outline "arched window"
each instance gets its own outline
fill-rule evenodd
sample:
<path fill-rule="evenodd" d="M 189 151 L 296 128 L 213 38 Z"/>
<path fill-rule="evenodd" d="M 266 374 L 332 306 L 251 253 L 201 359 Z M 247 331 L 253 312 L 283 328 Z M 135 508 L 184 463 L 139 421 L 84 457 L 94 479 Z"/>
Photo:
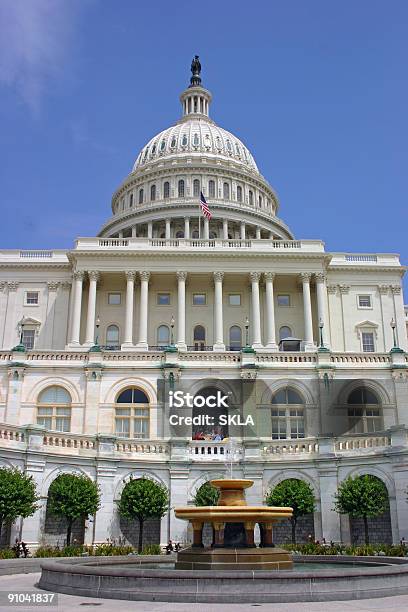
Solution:
<path fill-rule="evenodd" d="M 177 141 L 175 136 L 173 136 L 171 141 L 171 145 L 170 145 L 172 149 L 176 147 Z"/>
<path fill-rule="evenodd" d="M 180 230 L 176 232 L 176 238 L 184 238 L 184 231 Z"/>
<path fill-rule="evenodd" d="M 178 181 L 178 197 L 184 197 L 185 193 L 185 183 L 183 179 L 182 179 Z"/>
<path fill-rule="evenodd" d="M 49 430 L 69 432 L 71 427 L 71 397 L 68 391 L 62 387 L 58 386 L 50 386 L 40 393 L 37 402 L 37 423 Z"/>
<path fill-rule="evenodd" d="M 156 185 L 151 185 L 150 192 L 150 199 L 151 201 L 155 201 L 156 199 Z"/>
<path fill-rule="evenodd" d="M 208 184 L 209 190 L 209 196 L 210 198 L 214 198 L 215 196 L 215 182 L 214 180 L 210 180 Z"/>
<path fill-rule="evenodd" d="M 234 351 L 241 350 L 242 346 L 242 331 L 240 327 L 235 325 L 230 328 L 229 333 L 229 338 L 230 350 Z"/>
<path fill-rule="evenodd" d="M 286 326 L 282 326 L 279 331 L 279 339 L 282 340 L 284 339 L 292 336 L 292 332 L 290 327 Z"/>
<path fill-rule="evenodd" d="M 242 188 L 241 186 L 237 186 L 237 200 L 238 202 L 242 202 Z"/>
<path fill-rule="evenodd" d="M 249 190 L 249 204 L 252 205 L 253 205 L 253 194 L 252 190 Z"/>
<path fill-rule="evenodd" d="M 143 188 L 139 190 L 139 204 L 142 204 L 144 199 L 144 192 Z"/>
<path fill-rule="evenodd" d="M 166 142 L 165 140 L 162 140 L 160 146 L 160 151 L 164 151 L 165 150 Z"/>
<path fill-rule="evenodd" d="M 161 325 L 158 327 L 157 334 L 157 344 L 162 347 L 164 346 L 168 346 L 170 343 L 170 331 L 168 326 L 166 325 Z"/>
<path fill-rule="evenodd" d="M 223 185 L 223 198 L 225 199 L 229 199 L 230 195 L 230 188 L 228 183 L 226 182 L 224 182 Z"/>
<path fill-rule="evenodd" d="M 129 199 L 129 207 L 131 208 L 133 205 L 133 193 L 131 193 Z"/>
<path fill-rule="evenodd" d="M 155 142 L 152 148 L 151 155 L 152 158 L 155 155 L 157 146 Z"/>
<path fill-rule="evenodd" d="M 213 231 L 210 231 L 209 234 L 209 238 L 212 239 L 216 239 L 217 237 L 217 233 Z"/>
<path fill-rule="evenodd" d="M 186 134 L 184 134 L 182 138 L 182 146 L 187 146 L 188 142 L 188 139 Z"/>
<path fill-rule="evenodd" d="M 112 324 L 107 327 L 106 336 L 106 345 L 111 348 L 120 346 L 119 345 L 119 329 L 117 325 Z"/>
<path fill-rule="evenodd" d="M 206 339 L 205 334 L 205 329 L 202 325 L 197 325 L 194 329 L 194 335 L 193 333 L 194 343 L 194 349 L 197 350 L 204 350 L 205 348 L 205 343 Z"/>
<path fill-rule="evenodd" d="M 231 143 L 229 139 L 227 139 L 226 142 L 228 152 L 232 153 L 232 147 Z"/>
<path fill-rule="evenodd" d="M 263 202 L 262 197 L 263 196 L 259 196 L 258 200 L 260 209 L 262 206 L 262 200 Z"/>
<path fill-rule="evenodd" d="M 170 183 L 167 181 L 165 181 L 163 187 L 163 193 L 164 199 L 168 199 L 170 196 Z"/>
<path fill-rule="evenodd" d="M 195 197 L 199 197 L 200 195 L 200 182 L 198 179 L 194 179 L 193 184 L 193 196 Z"/>
<path fill-rule="evenodd" d="M 193 144 L 194 146 L 198 146 L 200 143 L 199 137 L 197 133 L 195 133 L 193 139 Z"/>
<path fill-rule="evenodd" d="M 275 393 L 272 398 L 272 439 L 305 438 L 304 415 L 304 403 L 299 393 L 287 386 Z"/>
<path fill-rule="evenodd" d="M 145 393 L 141 390 L 135 387 L 131 387 L 121 392 L 116 401 L 117 407 L 115 407 L 115 433 L 118 437 L 142 439 L 149 437 L 149 400 Z"/>
<path fill-rule="evenodd" d="M 348 413 L 349 431 L 353 433 L 373 432 L 382 430 L 382 419 L 380 403 L 376 395 L 369 389 L 363 386 L 355 389 L 350 393 L 347 400 L 348 408 Z"/>

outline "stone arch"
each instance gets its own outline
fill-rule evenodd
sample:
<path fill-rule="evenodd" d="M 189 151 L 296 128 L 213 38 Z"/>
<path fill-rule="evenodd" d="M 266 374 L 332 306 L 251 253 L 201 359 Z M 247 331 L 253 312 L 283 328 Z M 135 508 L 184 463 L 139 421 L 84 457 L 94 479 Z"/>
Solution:
<path fill-rule="evenodd" d="M 395 518 L 394 521 L 394 527 L 392 516 L 396 514 L 395 488 L 391 478 L 385 473 L 381 469 L 370 466 L 361 466 L 349 471 L 342 480 L 344 480 L 349 477 L 356 477 L 365 475 L 369 475 L 373 476 L 382 482 L 388 494 L 388 507 L 384 513 L 374 518 L 368 518 L 368 528 L 370 544 L 391 544 L 393 541 L 393 533 L 396 529 Z M 351 544 L 364 544 L 364 526 L 363 519 L 348 517 L 349 521 Z"/>
<path fill-rule="evenodd" d="M 187 499 L 189 504 L 193 500 L 197 492 L 203 484 L 211 480 L 218 478 L 224 478 L 226 474 L 222 471 L 217 472 L 206 472 L 198 476 L 193 482 L 188 489 Z"/>
<path fill-rule="evenodd" d="M 118 502 L 123 491 L 131 478 L 137 480 L 146 477 L 163 486 L 169 488 L 168 483 L 164 481 L 155 474 L 147 471 L 140 470 L 127 473 L 116 483 L 114 497 L 114 510 L 116 523 L 121 535 L 119 540 L 123 540 L 136 548 L 138 544 L 139 534 L 139 525 L 137 521 L 132 521 L 120 515 L 117 508 Z M 147 520 L 144 525 L 143 532 L 143 546 L 154 544 L 160 544 L 161 538 L 161 518 L 153 518 Z"/>
<path fill-rule="evenodd" d="M 265 495 L 272 488 L 286 480 L 293 479 L 299 480 L 308 484 L 311 488 L 313 492 L 316 506 L 315 512 L 299 517 L 296 527 L 296 539 L 297 543 L 304 543 L 308 541 L 310 536 L 315 540 L 315 529 L 316 525 L 315 518 L 320 502 L 320 488 L 317 482 L 308 474 L 300 470 L 288 470 L 284 475 L 278 474 L 272 477 L 268 483 L 268 487 L 265 491 Z M 287 544 L 291 543 L 291 524 L 289 520 L 281 521 L 275 524 L 273 530 L 273 540 L 274 544 Z"/>
<path fill-rule="evenodd" d="M 64 474 L 68 474 L 83 475 L 92 478 L 88 473 L 79 468 L 68 466 L 63 466 L 55 469 L 47 476 L 42 485 L 41 491 L 42 505 L 42 518 L 41 522 L 42 543 L 45 545 L 63 547 L 66 543 L 66 538 L 67 522 L 65 518 L 53 516 L 49 510 L 48 497 L 49 486 L 60 476 Z M 73 522 L 72 529 L 71 544 L 83 544 L 85 537 L 85 527 L 86 519 L 79 519 Z"/>
<path fill-rule="evenodd" d="M 104 400 L 104 404 L 114 404 L 119 393 L 127 388 L 132 387 L 140 388 L 147 396 L 149 400 L 149 404 L 153 405 L 157 404 L 157 396 L 155 388 L 150 381 L 137 377 L 121 378 L 109 387 L 105 395 Z"/>
<path fill-rule="evenodd" d="M 52 386 L 59 386 L 65 389 L 71 396 L 72 404 L 81 404 L 82 402 L 76 387 L 72 383 L 72 382 L 64 378 L 51 376 L 36 383 L 31 389 L 28 395 L 25 403 L 29 403 L 36 404 L 38 398 L 42 391 Z"/>
<path fill-rule="evenodd" d="M 312 406 L 316 404 L 316 400 L 307 385 L 298 379 L 285 378 L 277 380 L 266 386 L 261 398 L 261 404 L 265 405 L 270 404 L 273 396 L 280 390 L 289 387 L 301 395 L 304 400 L 306 406 Z"/>
<path fill-rule="evenodd" d="M 368 389 L 374 393 L 378 398 L 382 406 L 391 404 L 390 398 L 385 388 L 378 382 L 374 380 L 361 379 L 357 379 L 345 384 L 340 390 L 338 395 L 337 402 L 340 405 L 346 405 L 348 397 L 352 391 L 360 387 L 364 387 Z"/>

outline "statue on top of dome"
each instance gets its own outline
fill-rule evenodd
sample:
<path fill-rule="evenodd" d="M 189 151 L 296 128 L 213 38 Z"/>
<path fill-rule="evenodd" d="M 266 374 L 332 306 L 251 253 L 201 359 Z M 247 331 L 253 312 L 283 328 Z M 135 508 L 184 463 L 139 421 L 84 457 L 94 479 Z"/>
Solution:
<path fill-rule="evenodd" d="M 191 68 L 192 76 L 190 80 L 190 87 L 196 86 L 200 86 L 201 84 L 201 80 L 200 76 L 201 70 L 201 64 L 199 60 L 199 56 L 197 55 L 196 54 L 191 63 Z"/>

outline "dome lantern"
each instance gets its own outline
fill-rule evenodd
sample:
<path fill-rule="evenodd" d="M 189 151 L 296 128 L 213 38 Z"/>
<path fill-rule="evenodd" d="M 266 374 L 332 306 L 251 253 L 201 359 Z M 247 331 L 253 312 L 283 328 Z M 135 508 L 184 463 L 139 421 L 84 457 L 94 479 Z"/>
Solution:
<path fill-rule="evenodd" d="M 196 55 L 192 61 L 191 68 L 192 75 L 189 87 L 181 94 L 180 99 L 183 111 L 183 118 L 187 117 L 189 118 L 193 115 L 201 118 L 204 117 L 209 117 L 209 108 L 212 98 L 211 93 L 201 86 L 201 79 L 200 75 L 201 71 L 201 64 L 199 60 L 199 56 Z"/>

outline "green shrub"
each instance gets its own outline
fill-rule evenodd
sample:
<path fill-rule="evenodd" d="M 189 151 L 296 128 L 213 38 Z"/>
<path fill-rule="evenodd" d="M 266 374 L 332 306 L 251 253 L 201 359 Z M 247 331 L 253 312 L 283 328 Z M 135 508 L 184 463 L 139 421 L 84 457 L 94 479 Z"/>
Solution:
<path fill-rule="evenodd" d="M 144 547 L 141 553 L 143 555 L 160 555 L 162 551 L 160 545 L 158 544 L 151 544 Z"/>
<path fill-rule="evenodd" d="M 89 553 L 98 556 L 106 556 L 127 555 L 133 552 L 133 547 L 129 545 L 125 546 L 126 545 L 116 545 L 108 543 L 103 543 L 105 544 L 100 544 L 95 547 L 93 553 Z"/>
<path fill-rule="evenodd" d="M 387 556 L 404 557 L 408 555 L 408 547 L 400 545 L 381 544 L 371 545 L 349 545 L 335 544 L 325 545 L 314 543 L 296 544 L 287 544 L 281 545 L 284 549 L 304 555 L 335 555 L 366 556 L 377 556 L 380 552 Z"/>
<path fill-rule="evenodd" d="M 16 558 L 15 551 L 10 548 L 6 548 L 4 549 L 0 549 L 0 559 L 9 559 Z"/>

